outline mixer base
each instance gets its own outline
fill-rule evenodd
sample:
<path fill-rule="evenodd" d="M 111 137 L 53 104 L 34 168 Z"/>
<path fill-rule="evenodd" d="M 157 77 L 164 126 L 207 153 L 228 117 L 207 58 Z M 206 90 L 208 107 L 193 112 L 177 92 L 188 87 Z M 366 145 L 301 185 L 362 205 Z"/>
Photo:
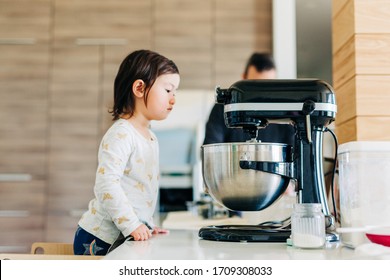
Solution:
<path fill-rule="evenodd" d="M 289 229 L 283 229 L 265 228 L 264 226 L 250 225 L 221 225 L 217 226 L 210 226 L 204 227 L 200 229 L 198 234 L 200 238 L 207 240 L 220 241 L 243 242 L 286 242 L 287 239 L 290 238 L 291 230 Z"/>

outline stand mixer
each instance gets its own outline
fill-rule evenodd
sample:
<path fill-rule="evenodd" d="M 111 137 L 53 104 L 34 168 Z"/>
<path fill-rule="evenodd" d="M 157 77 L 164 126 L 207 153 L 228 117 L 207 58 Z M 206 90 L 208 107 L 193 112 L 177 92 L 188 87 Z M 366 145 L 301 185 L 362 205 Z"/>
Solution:
<path fill-rule="evenodd" d="M 230 128 L 241 128 L 248 133 L 248 141 L 243 143 L 225 143 L 202 145 L 202 172 L 206 190 L 212 198 L 227 208 L 234 211 L 259 211 L 266 208 L 275 202 L 285 191 L 291 180 L 295 181 L 298 203 L 321 203 L 326 223 L 327 239 L 331 241 L 337 241 L 339 237 L 331 232 L 335 229 L 335 221 L 329 210 L 324 179 L 322 150 L 323 146 L 323 134 L 327 126 L 334 121 L 337 109 L 334 92 L 330 85 L 320 80 L 306 79 L 295 80 L 244 80 L 236 82 L 228 89 L 216 88 L 216 102 L 224 104 L 225 125 Z M 285 242 L 290 235 L 291 231 L 289 227 L 274 228 L 257 225 L 235 225 L 231 226 L 211 226 L 200 228 L 199 237 L 209 240 L 259 242 Z M 263 143 L 256 140 L 258 130 L 266 127 L 269 123 L 290 124 L 295 127 L 295 142 L 294 146 L 281 143 Z"/>

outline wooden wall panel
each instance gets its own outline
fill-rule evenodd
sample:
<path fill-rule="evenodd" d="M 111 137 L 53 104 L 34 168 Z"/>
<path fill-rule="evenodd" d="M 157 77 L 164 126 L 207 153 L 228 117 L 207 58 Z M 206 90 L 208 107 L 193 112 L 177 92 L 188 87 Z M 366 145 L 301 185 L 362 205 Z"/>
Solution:
<path fill-rule="evenodd" d="M 372 0 L 368 1 L 364 0 L 358 0 L 354 2 L 355 18 L 355 27 L 356 33 L 383 34 L 389 34 L 390 18 L 390 2 L 387 0 Z"/>
<path fill-rule="evenodd" d="M 384 116 L 382 117 L 357 117 L 337 125 L 335 131 L 338 137 L 339 143 L 344 143 L 352 141 L 390 141 L 390 135 L 386 132 L 390 131 L 390 117 Z"/>
<path fill-rule="evenodd" d="M 0 120 L 0 185 L 0 252 L 29 252 L 32 241 L 43 240 L 46 199 L 47 161 L 48 97 L 48 84 L 50 64 L 50 31 L 51 9 L 50 0 L 39 0 L 35 1 L 23 0 L 14 1 L 2 0 L 0 6 Z"/>
<path fill-rule="evenodd" d="M 358 75 L 351 79 L 337 90 L 336 95 L 338 110 L 342 114 L 337 114 L 337 122 L 342 123 L 355 117 L 356 116 L 388 116 L 390 100 L 390 76 L 386 75 L 374 75 L 370 76 L 366 75 Z"/>
<path fill-rule="evenodd" d="M 59 242 L 72 243 L 74 239 L 74 235 L 76 231 L 78 222 L 80 218 L 79 213 L 73 216 L 72 215 L 54 214 L 49 215 L 47 220 L 48 224 L 55 225 L 51 227 L 46 230 L 46 237 L 53 242 Z"/>
<path fill-rule="evenodd" d="M 385 116 L 365 117 L 357 117 L 357 139 L 364 141 L 390 141 L 390 133 L 389 135 L 390 127 L 390 115 L 383 115 Z"/>
<path fill-rule="evenodd" d="M 47 117 L 47 106 L 48 86 L 47 82 L 48 74 L 48 64 L 49 60 L 48 51 L 48 47 L 44 45 L 0 45 L 0 97 L 2 101 L 0 104 L 0 118 L 3 120 L 0 125 L 0 149 L 1 153 L 0 162 L 0 173 L 27 173 L 40 178 L 45 177 L 46 173 L 46 147 L 47 142 L 46 135 L 48 122 Z"/>
<path fill-rule="evenodd" d="M 215 47 L 214 51 L 215 59 L 215 80 L 212 87 L 213 89 L 217 85 L 224 87 L 228 87 L 233 83 L 241 79 L 244 68 L 248 58 L 254 51 L 267 52 L 272 53 L 272 1 L 254 0 L 237 1 L 231 0 L 217 0 L 215 10 Z"/>
<path fill-rule="evenodd" d="M 191 1 L 167 0 L 156 2 L 154 45 L 157 51 L 173 59 L 179 66 L 182 76 L 180 88 L 191 89 L 214 89 L 216 85 L 227 86 L 241 78 L 242 71 L 249 56 L 253 51 L 272 52 L 272 1 L 248 0 L 238 2 L 233 0 L 225 1 L 218 0 L 199 3 Z M 180 13 L 175 12 L 180 9 Z"/>
<path fill-rule="evenodd" d="M 96 171 L 99 127 L 98 121 L 100 112 L 99 82 L 99 46 L 72 46 L 55 47 L 54 52 L 53 71 L 51 83 L 50 129 L 49 138 L 50 143 L 49 166 L 49 180 L 48 215 L 68 215 L 71 209 L 86 209 L 89 200 L 93 194 L 94 175 Z M 59 228 L 59 224 L 51 224 L 56 219 L 48 219 L 47 228 L 48 232 L 52 228 Z M 48 235 L 49 240 L 55 237 Z"/>
<path fill-rule="evenodd" d="M 360 0 L 344 0 L 342 1 L 333 1 L 333 39 L 333 53 L 337 52 L 342 46 L 356 34 L 384 34 L 389 33 L 388 27 L 390 24 L 390 2 L 385 0 L 364 1 Z"/>
<path fill-rule="evenodd" d="M 354 116 L 354 118 L 347 121 L 341 123 L 336 119 L 335 133 L 336 133 L 338 139 L 338 143 L 340 144 L 352 141 L 356 141 L 357 130 L 356 123 L 356 119 Z"/>
<path fill-rule="evenodd" d="M 357 34 L 355 37 L 356 55 L 355 53 L 356 65 L 356 74 L 373 75 L 390 75 L 390 29 L 388 34 Z"/>
<path fill-rule="evenodd" d="M 0 182 L 0 252 L 28 252 L 32 243 L 38 240 L 43 240 L 44 230 L 43 232 L 46 200 L 46 180 L 32 180 L 34 181 L 17 182 L 13 181 L 5 182 Z"/>
<path fill-rule="evenodd" d="M 130 42 L 138 42 L 138 46 L 143 44 L 151 40 L 152 21 L 150 15 L 152 7 L 152 0 L 133 1 L 111 0 L 112 1 L 100 0 L 80 0 L 76 1 L 62 0 L 55 0 L 54 35 L 56 43 L 72 43 L 78 38 L 124 38 Z"/>
<path fill-rule="evenodd" d="M 332 66 L 333 78 L 333 85 L 335 89 L 341 86 L 356 75 L 356 58 L 355 60 L 356 53 L 355 51 L 356 49 L 354 37 L 353 37 L 345 43 L 339 50 L 339 51 L 333 54 L 333 62 Z"/>
<path fill-rule="evenodd" d="M 356 34 L 340 48 L 338 52 L 334 54 L 333 72 L 334 82 L 334 87 L 338 87 L 346 83 L 350 79 L 357 75 L 386 75 L 390 74 L 390 33 L 388 34 Z"/>
<path fill-rule="evenodd" d="M 114 81 L 118 71 L 120 64 L 123 60 L 131 51 L 128 46 L 104 46 L 102 58 L 102 79 L 101 77 L 103 95 L 101 102 L 101 110 L 99 123 L 101 123 L 100 135 L 99 138 L 102 138 L 107 129 L 112 125 L 112 115 L 108 111 L 112 109 L 113 103 L 113 97 Z"/>
<path fill-rule="evenodd" d="M 8 226 L 0 229 L 2 232 L 0 234 L 1 238 L 0 245 L 0 251 L 10 253 L 29 253 L 31 249 L 31 244 L 39 240 L 44 240 L 44 217 L 42 213 L 35 215 L 30 215 L 27 217 L 0 217 L 0 223 Z"/>
<path fill-rule="evenodd" d="M 347 141 L 366 140 L 390 140 L 390 132 L 388 123 L 390 116 L 388 109 L 390 102 L 389 92 L 390 88 L 390 9 L 390 1 L 371 1 L 349 0 L 342 6 L 336 3 L 333 16 L 333 64 L 334 86 L 339 108 L 336 120 L 336 130 L 338 134 L 340 143 Z"/>
<path fill-rule="evenodd" d="M 332 44 L 333 54 L 337 53 L 343 46 L 348 41 L 352 38 L 355 33 L 354 1 L 348 0 L 341 1 L 333 0 L 332 2 L 333 6 L 332 11 L 333 14 L 332 19 Z"/>
<path fill-rule="evenodd" d="M 181 81 L 180 88 L 201 89 L 208 89 L 212 87 L 211 82 L 211 78 L 213 74 L 211 65 L 213 64 L 212 49 L 213 13 L 212 1 L 204 1 L 158 0 L 154 2 L 154 46 L 155 50 L 173 60 L 178 65 L 181 76 Z"/>
<path fill-rule="evenodd" d="M 50 39 L 51 7 L 51 0 L 0 0 L 0 39 L 21 38 L 29 38 L 35 41 L 43 42 L 47 43 Z"/>
<path fill-rule="evenodd" d="M 357 116 L 389 116 L 390 94 L 390 75 L 374 75 L 370 76 L 362 75 L 356 77 L 356 84 Z"/>
<path fill-rule="evenodd" d="M 17 210 L 28 211 L 32 214 L 42 214 L 46 202 L 45 195 L 45 180 L 36 180 L 32 182 L 27 181 L 23 182 L 1 182 L 2 186 L 0 190 L 0 210 Z"/>
<path fill-rule="evenodd" d="M 332 2 L 332 11 L 333 15 L 337 15 L 348 2 L 348 0 L 340 0 Z"/>
<path fill-rule="evenodd" d="M 355 117 L 357 113 L 357 107 L 355 95 L 356 89 L 356 81 L 353 77 L 341 86 L 337 88 L 336 95 L 337 110 L 336 119 L 336 123 L 343 123 Z"/>

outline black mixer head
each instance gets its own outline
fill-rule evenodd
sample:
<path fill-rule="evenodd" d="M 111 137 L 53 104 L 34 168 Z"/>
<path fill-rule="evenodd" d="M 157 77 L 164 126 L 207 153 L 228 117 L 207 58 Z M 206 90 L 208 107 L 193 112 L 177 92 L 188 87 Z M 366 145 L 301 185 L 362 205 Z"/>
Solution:
<path fill-rule="evenodd" d="M 228 127 L 242 127 L 249 131 L 266 126 L 270 120 L 277 122 L 279 120 L 288 119 L 296 123 L 300 122 L 304 123 L 307 115 L 310 115 L 312 125 L 317 126 L 326 126 L 334 121 L 337 109 L 334 92 L 331 86 L 324 81 L 311 79 L 297 79 L 293 80 L 242 80 L 235 83 L 228 89 L 216 88 L 216 102 L 224 104 L 225 122 Z"/>

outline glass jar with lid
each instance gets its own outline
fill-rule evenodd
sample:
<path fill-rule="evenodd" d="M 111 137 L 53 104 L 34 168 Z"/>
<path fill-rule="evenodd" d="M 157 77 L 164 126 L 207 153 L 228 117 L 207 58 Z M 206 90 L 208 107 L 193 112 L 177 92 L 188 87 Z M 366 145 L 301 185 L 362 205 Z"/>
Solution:
<path fill-rule="evenodd" d="M 322 205 L 319 203 L 298 203 L 294 205 L 293 212 L 291 218 L 291 237 L 293 246 L 299 248 L 320 248 L 324 246 L 326 241 L 325 222 L 325 218 L 322 212 Z"/>

